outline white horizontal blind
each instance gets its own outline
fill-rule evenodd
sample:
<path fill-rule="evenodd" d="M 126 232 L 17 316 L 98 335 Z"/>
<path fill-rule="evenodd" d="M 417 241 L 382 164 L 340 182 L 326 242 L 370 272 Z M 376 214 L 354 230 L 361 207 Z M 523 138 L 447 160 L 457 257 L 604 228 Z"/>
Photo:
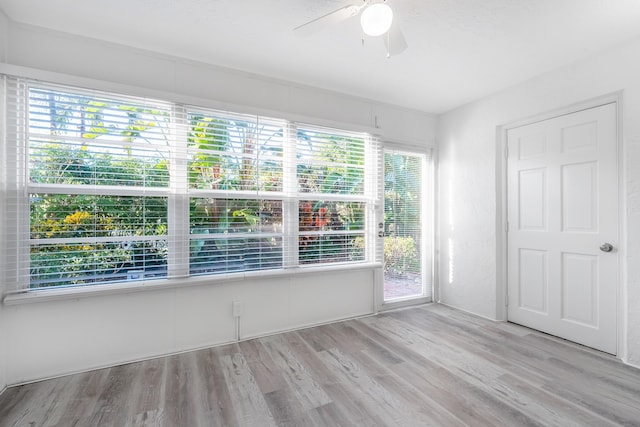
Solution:
<path fill-rule="evenodd" d="M 375 209 L 379 191 L 379 143 L 369 135 L 288 122 L 283 120 L 180 105 L 154 100 L 28 81 L 15 78 L 6 78 L 5 182 L 3 186 L 3 215 L 7 218 L 5 276 L 13 289 L 79 286 L 165 278 L 228 273 L 376 260 Z"/>
<path fill-rule="evenodd" d="M 315 127 L 307 125 L 298 125 L 297 129 L 296 162 L 298 190 L 299 234 L 298 261 L 302 265 L 311 264 L 362 261 L 366 259 L 366 234 L 367 202 L 372 199 L 372 194 L 365 194 L 365 155 L 367 143 L 372 143 L 364 134 Z"/>
<path fill-rule="evenodd" d="M 215 190 L 249 192 L 282 192 L 283 184 L 283 135 L 286 125 L 286 121 L 254 116 L 235 114 L 212 110 L 204 110 L 188 109 L 189 129 L 189 189 Z"/>
<path fill-rule="evenodd" d="M 355 133 L 303 125 L 298 125 L 297 130 L 297 169 L 298 189 L 300 193 L 341 195 L 357 195 L 364 196 L 365 164 L 365 134 Z"/>
<path fill-rule="evenodd" d="M 430 234 L 423 228 L 426 224 L 425 217 L 426 198 L 425 189 L 425 181 L 427 169 L 427 162 L 430 157 L 430 152 L 426 154 L 389 150 L 385 150 L 384 157 L 384 224 L 385 230 L 384 255 L 385 277 L 414 277 L 417 282 L 422 280 L 422 263 L 427 247 L 425 240 L 430 238 Z"/>
<path fill-rule="evenodd" d="M 30 204 L 30 287 L 35 288 L 57 286 L 82 285 L 167 276 L 169 168 L 170 151 L 173 144 L 171 128 L 171 105 L 159 101 L 75 90 L 33 83 L 28 90 L 28 121 L 27 132 L 29 181 L 27 187 Z"/>
<path fill-rule="evenodd" d="M 379 263 L 383 263 L 384 259 L 383 237 L 384 231 L 384 154 L 383 145 L 378 136 L 370 136 L 370 143 L 365 153 L 366 157 L 365 162 L 366 167 L 365 172 L 365 194 L 370 195 L 371 202 L 368 204 L 367 233 L 367 259 Z"/>
<path fill-rule="evenodd" d="M 285 121 L 211 110 L 188 109 L 189 135 L 188 149 L 190 250 L 190 274 L 211 274 L 283 268 L 283 160 L 283 137 L 287 125 Z"/>
<path fill-rule="evenodd" d="M 2 242 L 4 255 L 0 261 L 7 292 L 22 288 L 29 280 L 29 251 L 28 234 L 29 230 L 28 199 L 25 189 L 27 181 L 26 160 L 26 138 L 27 106 L 26 99 L 27 87 L 25 83 L 17 79 L 3 76 L 5 116 L 3 120 L 5 132 L 4 138 L 0 138 L 2 145 L 2 190 L 0 207 L 2 211 L 3 223 L 3 237 Z"/>

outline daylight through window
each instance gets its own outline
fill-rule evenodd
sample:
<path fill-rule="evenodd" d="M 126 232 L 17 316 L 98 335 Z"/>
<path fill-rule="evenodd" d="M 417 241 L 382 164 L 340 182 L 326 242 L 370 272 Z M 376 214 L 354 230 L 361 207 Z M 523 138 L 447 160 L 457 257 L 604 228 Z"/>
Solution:
<path fill-rule="evenodd" d="M 225 112 L 145 99 L 30 82 L 7 77 L 7 140 L 15 144 L 15 159 L 7 158 L 10 168 L 16 162 L 7 218 L 15 224 L 16 256 L 11 277 L 23 287 L 35 288 L 89 285 L 166 278 L 222 274 L 375 261 L 373 214 L 377 194 L 376 183 L 379 148 L 374 138 L 364 134 L 288 122 L 283 120 Z"/>

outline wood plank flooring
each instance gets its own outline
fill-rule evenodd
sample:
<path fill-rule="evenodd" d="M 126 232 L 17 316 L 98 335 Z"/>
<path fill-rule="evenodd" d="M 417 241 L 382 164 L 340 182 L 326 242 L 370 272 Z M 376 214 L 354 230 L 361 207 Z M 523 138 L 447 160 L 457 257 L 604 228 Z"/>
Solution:
<path fill-rule="evenodd" d="M 512 324 L 491 322 L 441 305 L 432 304 L 208 349 L 69 376 L 8 389 L 0 398 L 0 427 L 9 426 L 172 426 L 599 426 L 640 426 L 640 370 L 626 366 L 613 357 Z"/>

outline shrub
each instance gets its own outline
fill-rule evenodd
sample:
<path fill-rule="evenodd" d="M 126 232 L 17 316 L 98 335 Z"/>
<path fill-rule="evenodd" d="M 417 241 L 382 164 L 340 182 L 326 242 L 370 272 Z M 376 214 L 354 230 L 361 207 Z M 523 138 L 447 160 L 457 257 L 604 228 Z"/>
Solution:
<path fill-rule="evenodd" d="M 384 240 L 384 270 L 385 274 L 397 275 L 401 275 L 409 271 L 419 271 L 419 263 L 417 247 L 413 237 L 401 237 L 387 236 Z"/>

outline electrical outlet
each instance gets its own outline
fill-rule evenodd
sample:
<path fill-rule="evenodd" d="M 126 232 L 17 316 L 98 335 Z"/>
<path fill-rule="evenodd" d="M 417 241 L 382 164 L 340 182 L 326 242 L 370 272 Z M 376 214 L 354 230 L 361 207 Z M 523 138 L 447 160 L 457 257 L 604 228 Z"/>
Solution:
<path fill-rule="evenodd" d="M 236 317 L 240 317 L 242 314 L 243 308 L 242 303 L 238 301 L 234 301 L 232 306 L 233 310 L 233 316 Z"/>

